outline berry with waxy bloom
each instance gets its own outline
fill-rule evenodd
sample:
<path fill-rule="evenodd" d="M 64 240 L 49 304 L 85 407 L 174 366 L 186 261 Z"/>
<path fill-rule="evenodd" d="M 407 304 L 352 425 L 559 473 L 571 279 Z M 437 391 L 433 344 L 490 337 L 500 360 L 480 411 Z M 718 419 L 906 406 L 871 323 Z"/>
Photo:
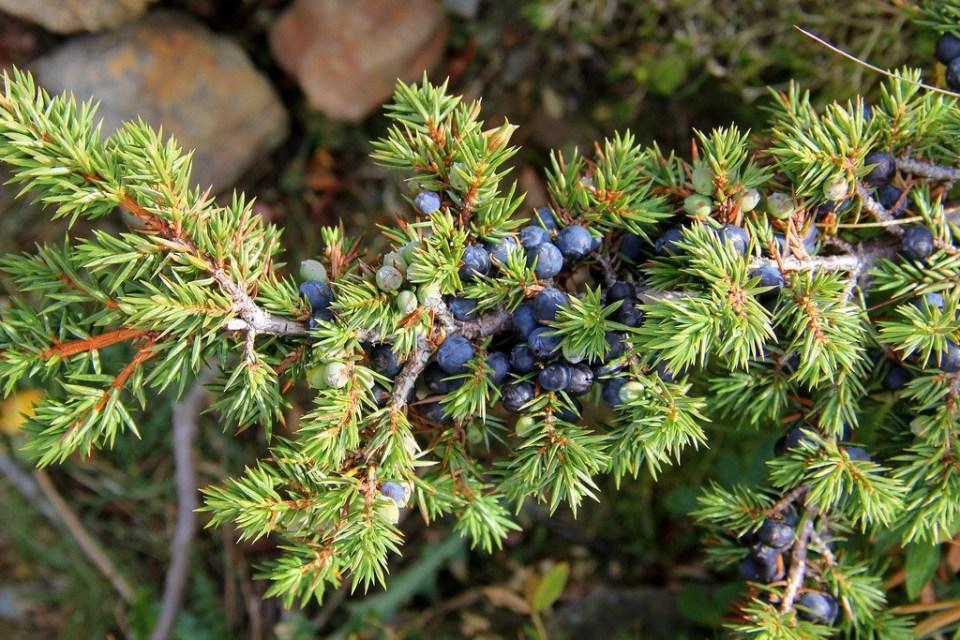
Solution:
<path fill-rule="evenodd" d="M 454 335 L 447 338 L 440 346 L 437 352 L 437 362 L 444 371 L 450 374 L 458 374 L 465 371 L 467 362 L 474 356 L 474 349 L 468 340 L 462 336 L 458 335 Z"/>
<path fill-rule="evenodd" d="M 502 391 L 501 398 L 503 404 L 506 409 L 513 412 L 520 412 L 524 406 L 534 398 L 534 387 L 530 383 L 524 382 L 517 382 L 515 383 L 507 384 Z"/>
<path fill-rule="evenodd" d="M 544 243 L 526 251 L 528 266 L 532 266 L 537 277 L 543 279 L 547 279 L 552 278 L 560 273 L 563 267 L 563 256 L 559 249 L 552 243 Z"/>
<path fill-rule="evenodd" d="M 569 296 L 561 290 L 554 287 L 550 287 L 543 290 L 534 297 L 533 302 L 533 311 L 535 319 L 542 323 L 549 322 L 555 320 L 557 314 L 557 310 L 568 303 Z"/>
<path fill-rule="evenodd" d="M 569 366 L 560 362 L 556 362 L 546 366 L 537 376 L 537 381 L 541 388 L 547 391 L 557 391 L 566 389 L 570 382 L 571 374 Z"/>
<path fill-rule="evenodd" d="M 556 240 L 556 245 L 565 259 L 574 262 L 580 260 L 589 254 L 593 247 L 594 241 L 592 234 L 585 228 L 579 225 L 570 225 L 561 230 L 558 234 Z"/>
<path fill-rule="evenodd" d="M 438 193 L 429 191 L 420 191 L 414 199 L 414 205 L 422 214 L 427 215 L 431 214 L 439 210 L 441 206 L 441 198 Z"/>
<path fill-rule="evenodd" d="M 809 591 L 801 593 L 796 602 L 798 613 L 801 618 L 817 624 L 830 626 L 834 624 L 839 614 L 839 605 L 833 597 L 827 594 L 815 591 Z"/>
<path fill-rule="evenodd" d="M 935 249 L 935 244 L 933 234 L 927 227 L 914 225 L 907 227 L 903 232 L 901 240 L 901 253 L 905 256 L 913 260 L 923 260 L 932 255 Z"/>

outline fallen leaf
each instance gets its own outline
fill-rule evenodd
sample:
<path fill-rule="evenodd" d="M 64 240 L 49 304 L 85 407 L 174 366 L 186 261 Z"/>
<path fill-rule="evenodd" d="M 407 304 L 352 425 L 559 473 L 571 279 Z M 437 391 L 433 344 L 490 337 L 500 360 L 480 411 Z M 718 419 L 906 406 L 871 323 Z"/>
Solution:
<path fill-rule="evenodd" d="M 10 435 L 18 433 L 26 421 L 35 414 L 36 407 L 43 398 L 43 391 L 36 389 L 26 389 L 16 393 L 0 403 L 0 432 Z"/>
<path fill-rule="evenodd" d="M 460 631 L 463 637 L 475 637 L 482 632 L 490 630 L 491 622 L 486 617 L 467 611 L 461 611 L 461 620 Z"/>
<path fill-rule="evenodd" d="M 490 603 L 497 607 L 505 608 L 520 614 L 527 615 L 530 613 L 529 604 L 518 594 L 504 587 L 494 586 L 482 588 L 483 593 Z"/>

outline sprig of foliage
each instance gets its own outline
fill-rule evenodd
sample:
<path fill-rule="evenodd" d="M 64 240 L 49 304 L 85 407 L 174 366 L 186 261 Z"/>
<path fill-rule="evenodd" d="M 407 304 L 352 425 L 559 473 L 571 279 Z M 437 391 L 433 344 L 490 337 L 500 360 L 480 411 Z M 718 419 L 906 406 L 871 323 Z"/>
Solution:
<path fill-rule="evenodd" d="M 711 534 L 710 560 L 723 568 L 751 557 L 740 541 L 797 513 L 791 554 L 776 552 L 785 574 L 759 598 L 756 585 L 729 630 L 740 638 L 827 638 L 835 629 L 812 622 L 800 599 L 805 589 L 830 594 L 843 608 L 839 629 L 854 637 L 902 637 L 910 622 L 888 609 L 878 557 L 853 554 L 859 535 L 891 530 L 905 543 L 938 543 L 955 537 L 960 520 L 958 373 L 936 369 L 959 338 L 957 226 L 941 186 L 958 149 L 939 132 L 960 130 L 958 103 L 917 89 L 918 72 L 905 70 L 887 82 L 870 119 L 860 98 L 820 110 L 795 86 L 773 96 L 768 144 L 760 149 L 736 126 L 697 134 L 690 161 L 620 133 L 598 144 L 591 155 L 553 153 L 546 173 L 553 214 L 529 222 L 518 214 L 524 196 L 506 184 L 514 125 L 485 126 L 478 102 L 465 102 L 432 83 L 398 84 L 385 137 L 373 144 L 374 160 L 405 175 L 416 212 L 382 232 L 389 251 L 372 258 L 340 228 L 322 229 L 324 249 L 309 281 L 329 285 L 330 305 L 313 310 L 282 270 L 281 236 L 240 195 L 222 205 L 190 186 L 190 157 L 142 123 L 131 123 L 106 140 L 99 135 L 94 106 L 44 94 L 20 71 L 6 77 L 0 104 L 0 159 L 10 165 L 14 182 L 61 218 L 95 220 L 119 208 L 128 214 L 129 228 L 116 234 L 100 230 L 0 262 L 18 293 L 0 318 L 0 385 L 7 396 L 30 378 L 49 390 L 29 425 L 31 453 L 41 465 L 110 445 L 125 432 L 137 433 L 140 412 L 162 391 L 181 394 L 204 366 L 217 367 L 212 408 L 227 426 L 269 428 L 283 418 L 287 389 L 301 381 L 310 387 L 314 403 L 288 438 L 272 438 L 268 455 L 235 478 L 204 490 L 211 525 L 233 523 L 242 539 L 275 538 L 282 550 L 260 570 L 286 604 L 304 603 L 349 580 L 354 589 L 385 583 L 391 555 L 401 551 L 400 509 L 415 507 L 428 523 L 451 515 L 454 529 L 486 552 L 500 547 L 529 499 L 577 513 L 587 499 L 597 499 L 602 474 L 658 477 L 690 448 L 707 447 L 709 423 L 764 430 L 791 424 L 765 486 L 725 488 L 711 482 L 694 515 Z M 498 373 L 495 354 L 516 342 L 513 314 L 546 290 L 570 295 L 537 326 L 585 381 L 597 378 L 610 410 L 584 411 L 572 387 L 541 378 L 543 362 Z M 878 149 L 892 150 L 909 187 L 908 214 L 931 230 L 936 250 L 924 263 L 897 258 L 895 215 L 877 202 L 864 179 L 875 167 L 866 157 Z M 851 443 L 858 425 L 874 412 L 886 418 L 899 450 L 870 455 Z M 551 278 L 513 233 L 525 224 L 541 224 L 528 235 L 556 240 L 567 263 Z M 876 381 L 901 365 L 913 379 L 882 396 Z M 473 268 L 465 262 L 482 246 L 494 266 Z M 442 359 L 449 340 L 460 346 L 462 368 Z M 502 410 L 519 388 L 520 414 L 517 419 Z M 574 226 L 589 250 L 558 236 Z"/>

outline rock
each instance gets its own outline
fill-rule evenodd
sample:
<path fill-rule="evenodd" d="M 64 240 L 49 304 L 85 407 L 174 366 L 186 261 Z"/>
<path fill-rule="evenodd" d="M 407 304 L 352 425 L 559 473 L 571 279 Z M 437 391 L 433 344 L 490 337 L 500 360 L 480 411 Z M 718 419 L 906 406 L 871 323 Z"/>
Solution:
<path fill-rule="evenodd" d="M 26 20 L 43 26 L 47 30 L 59 33 L 68 33 L 82 31 L 96 31 L 108 28 L 113 28 L 140 17 L 154 0 L 0 0 L 0 10 Z"/>
<path fill-rule="evenodd" d="M 287 114 L 270 84 L 235 43 L 217 35 L 192 19 L 160 10 L 113 32 L 75 37 L 35 62 L 33 68 L 41 84 L 52 92 L 71 91 L 81 100 L 92 96 L 100 102 L 105 134 L 113 132 L 123 122 L 140 117 L 174 137 L 185 150 L 195 149 L 193 182 L 205 188 L 211 184 L 218 192 L 230 187 L 251 163 L 282 140 L 287 130 Z"/>
<path fill-rule="evenodd" d="M 379 107 L 391 94 L 398 78 L 408 81 L 416 80 L 439 61 L 445 45 L 447 28 L 443 9 L 436 0 L 358 0 L 348 3 L 337 0 L 295 0 L 294 4 L 273 24 L 269 36 L 271 51 L 281 67 L 296 78 L 312 106 L 334 119 L 358 121 Z"/>
<path fill-rule="evenodd" d="M 50 37 L 39 27 L 14 18 L 10 18 L 0 15 L 0 69 L 8 69 L 12 65 L 23 67 L 31 60 L 33 60 L 44 47 L 44 40 Z"/>
<path fill-rule="evenodd" d="M 479 0 L 443 0 L 445 8 L 452 13 L 463 18 L 472 19 L 476 17 L 479 7 Z"/>

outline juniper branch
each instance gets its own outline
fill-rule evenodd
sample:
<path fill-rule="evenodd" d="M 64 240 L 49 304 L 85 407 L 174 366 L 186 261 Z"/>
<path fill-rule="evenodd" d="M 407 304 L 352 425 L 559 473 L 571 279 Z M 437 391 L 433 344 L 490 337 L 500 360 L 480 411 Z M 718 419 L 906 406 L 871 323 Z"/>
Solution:
<path fill-rule="evenodd" d="M 806 572 L 808 546 L 813 528 L 813 518 L 816 510 L 808 506 L 801 518 L 791 555 L 791 567 L 787 578 L 787 582 L 781 606 L 781 612 L 786 613 L 792 610 L 796 598 L 803 583 Z"/>
<path fill-rule="evenodd" d="M 453 335 L 462 335 L 466 338 L 471 339 L 490 336 L 509 328 L 511 323 L 511 315 L 506 309 L 502 308 L 484 313 L 474 320 L 460 322 L 454 319 L 446 305 L 441 301 L 433 301 L 430 307 L 439 321 L 440 329 L 446 338 Z M 425 338 L 418 341 L 418 347 L 404 365 L 394 382 L 391 398 L 391 408 L 395 411 L 402 410 L 419 376 L 438 347 L 435 339 L 439 337 L 435 335 L 433 339 Z"/>
<path fill-rule="evenodd" d="M 940 182 L 955 182 L 960 181 L 960 168 L 950 166 L 942 165 L 932 162 L 917 159 L 906 156 L 903 156 L 897 159 L 897 165 L 900 170 L 916 176 Z"/>
<path fill-rule="evenodd" d="M 225 325 L 226 331 L 245 331 L 257 334 L 280 336 L 304 336 L 308 333 L 305 323 L 288 318 L 278 316 L 268 312 L 258 305 L 247 292 L 220 269 L 215 269 L 212 273 L 213 277 L 233 301 L 234 311 L 240 317 L 229 320 Z"/>
<path fill-rule="evenodd" d="M 903 235 L 903 230 L 896 224 L 896 220 L 892 213 L 876 200 L 864 185 L 858 183 L 857 190 L 857 194 L 864 208 L 873 215 L 881 222 L 885 223 L 885 228 L 891 233 L 898 236 Z"/>
<path fill-rule="evenodd" d="M 833 567 L 837 567 L 837 559 L 829 545 L 821 536 L 817 531 L 816 528 L 811 528 L 810 535 L 810 539 L 816 546 L 816 550 L 825 560 L 828 566 Z"/>
<path fill-rule="evenodd" d="M 920 340 L 930 351 L 957 337 L 956 293 L 946 287 L 958 278 L 953 226 L 940 224 L 928 183 L 910 184 L 921 216 L 897 221 L 863 183 L 869 151 L 882 148 L 943 154 L 944 145 L 926 133 L 958 120 L 956 108 L 910 92 L 909 78 L 894 79 L 868 125 L 859 103 L 819 111 L 794 89 L 776 97 L 774 136 L 762 151 L 736 126 L 701 134 L 691 163 L 620 134 L 598 146 L 593 158 L 556 156 L 548 181 L 555 213 L 536 254 L 526 245 L 498 244 L 525 222 L 515 215 L 523 197 L 499 187 L 512 154 L 510 124 L 485 131 L 477 103 L 464 104 L 433 85 L 399 86 L 387 138 L 375 144 L 377 162 L 403 170 L 414 191 L 415 219 L 383 230 L 394 251 L 372 270 L 342 229 L 322 229 L 326 261 L 307 280 L 331 281 L 321 303 L 309 295 L 312 333 L 302 321 L 309 307 L 273 269 L 280 259 L 279 231 L 257 219 L 241 201 L 225 208 L 188 189 L 188 161 L 145 126 L 131 126 L 101 143 L 86 107 L 47 97 L 18 75 L 0 102 L 0 151 L 20 181 L 63 216 L 97 218 L 122 206 L 141 223 L 131 234 L 103 235 L 62 255 L 46 250 L 11 262 L 15 284 L 45 302 L 6 308 L 1 327 L 9 347 L 0 361 L 7 394 L 30 375 L 57 379 L 74 405 L 53 404 L 38 412 L 38 446 L 47 461 L 68 456 L 62 433 L 76 446 L 101 446 L 136 423 L 119 401 L 121 386 L 144 401 L 143 386 L 161 389 L 216 354 L 234 366 L 215 387 L 227 422 L 271 424 L 285 403 L 278 375 L 306 375 L 317 394 L 295 437 L 271 444 L 271 457 L 220 489 L 205 490 L 215 523 L 234 521 L 244 537 L 278 536 L 284 549 L 268 568 L 269 594 L 303 602 L 350 577 L 356 586 L 385 581 L 388 555 L 400 551 L 396 511 L 412 500 L 431 521 L 451 513 L 474 542 L 491 549 L 516 526 L 501 503 L 534 499 L 576 507 L 597 492 L 599 473 L 635 474 L 646 465 L 653 475 L 688 447 L 706 444 L 707 400 L 695 393 L 707 387 L 739 419 L 745 408 L 752 426 L 800 416 L 826 438 L 771 462 L 771 484 L 786 493 L 768 512 L 769 494 L 749 490 L 719 494 L 710 501 L 713 524 L 744 532 L 795 503 L 805 503 L 781 610 L 789 612 L 809 576 L 808 545 L 820 545 L 812 521 L 838 523 L 837 529 L 905 524 L 913 536 L 939 539 L 956 518 L 954 505 L 930 502 L 922 466 L 944 448 L 932 435 L 898 471 L 837 449 L 835 434 L 858 423 L 877 352 L 873 318 L 849 304 L 854 290 L 895 301 L 934 290 L 941 292 L 943 312 L 931 301 L 908 306 L 888 345 L 901 363 Z M 942 411 L 954 379 L 909 360 L 919 379 L 898 395 L 897 418 L 955 440 L 955 417 Z M 936 250 L 928 261 L 895 260 L 900 222 L 932 221 Z M 569 396 L 576 371 L 586 399 L 597 375 L 614 417 L 609 427 L 591 425 Z M 819 204 L 851 195 L 863 206 L 833 210 L 817 243 L 804 248 L 796 223 L 816 224 Z M 517 348 L 524 334 L 535 362 L 497 374 L 483 350 Z M 100 372 L 92 352 L 133 342 L 135 355 L 119 372 Z M 424 382 L 434 396 L 411 404 L 415 384 L 436 355 L 439 369 L 457 376 Z M 934 182 L 953 181 L 946 169 L 901 162 L 901 172 Z M 467 437 L 491 434 L 507 412 L 520 413 L 501 446 Z M 440 297 L 488 309 L 474 320 L 458 321 Z M 791 255 L 773 253 L 785 219 Z M 880 237 L 857 237 L 857 226 L 884 227 Z M 656 234 L 664 233 L 653 260 L 641 261 Z M 881 224 L 845 224 L 864 210 Z M 130 279 L 131 255 L 148 265 Z M 696 218 L 681 218 L 693 191 Z M 508 332 L 513 309 L 526 330 Z M 910 504 L 903 522 L 894 522 L 899 504 Z M 109 420 L 86 416 L 114 407 Z M 773 258 L 746 253 L 759 245 Z M 445 393 L 436 382 L 462 385 Z M 917 498 L 900 499 L 909 484 Z M 62 122 L 77 125 L 61 137 Z M 783 277 L 757 270 L 773 266 Z"/>
<path fill-rule="evenodd" d="M 768 509 L 766 511 L 766 515 L 775 515 L 780 514 L 789 507 L 797 500 L 802 498 L 810 489 L 809 485 L 802 485 L 790 491 Z"/>

